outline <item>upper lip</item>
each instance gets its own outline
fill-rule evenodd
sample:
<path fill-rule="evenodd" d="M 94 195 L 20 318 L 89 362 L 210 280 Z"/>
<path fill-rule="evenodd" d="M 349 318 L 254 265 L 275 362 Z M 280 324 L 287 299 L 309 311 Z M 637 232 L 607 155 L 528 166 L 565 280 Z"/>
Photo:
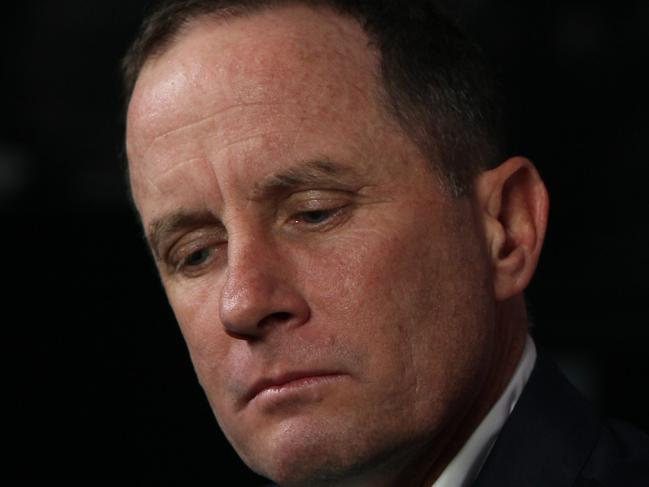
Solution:
<path fill-rule="evenodd" d="M 264 390 L 273 387 L 278 387 L 293 381 L 313 377 L 331 376 L 340 375 L 340 373 L 332 371 L 315 370 L 313 371 L 298 371 L 283 373 L 279 375 L 271 377 L 265 377 L 258 380 L 252 385 L 245 396 L 245 402 L 249 402 Z"/>

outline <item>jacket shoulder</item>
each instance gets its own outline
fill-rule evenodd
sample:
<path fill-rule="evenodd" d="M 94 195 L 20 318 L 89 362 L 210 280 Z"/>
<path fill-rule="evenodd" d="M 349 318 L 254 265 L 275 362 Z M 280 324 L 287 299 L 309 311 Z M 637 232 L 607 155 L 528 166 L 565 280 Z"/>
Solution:
<path fill-rule="evenodd" d="M 649 451 L 647 435 L 622 422 L 603 420 L 584 397 L 568 382 L 552 361 L 540 354 L 533 372 L 516 405 L 500 433 L 475 483 L 475 487 L 649 487 Z"/>
<path fill-rule="evenodd" d="M 601 434 L 594 449 L 581 473 L 581 482 L 580 487 L 600 487 L 645 487 L 649 486 L 649 436 L 625 422 L 617 420 L 610 420 L 602 423 Z"/>

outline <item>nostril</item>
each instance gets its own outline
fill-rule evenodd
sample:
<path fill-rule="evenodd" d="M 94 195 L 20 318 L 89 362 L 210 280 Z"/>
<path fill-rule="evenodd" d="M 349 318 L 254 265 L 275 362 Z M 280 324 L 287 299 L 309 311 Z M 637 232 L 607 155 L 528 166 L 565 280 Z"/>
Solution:
<path fill-rule="evenodd" d="M 292 318 L 292 314 L 288 312 L 275 312 L 265 317 L 259 324 L 262 327 L 267 325 L 283 323 L 288 321 Z"/>
<path fill-rule="evenodd" d="M 243 340 L 248 342 L 252 342 L 257 340 L 258 338 L 256 335 L 237 332 L 234 331 L 226 328 L 225 333 L 231 337 L 239 340 Z"/>
<path fill-rule="evenodd" d="M 276 312 L 271 314 L 270 314 L 258 323 L 258 331 L 248 333 L 240 331 L 236 331 L 230 328 L 226 327 L 225 332 L 230 336 L 236 339 L 252 342 L 257 341 L 260 337 L 259 331 L 266 326 L 276 325 L 288 322 L 295 316 L 289 312 Z"/>

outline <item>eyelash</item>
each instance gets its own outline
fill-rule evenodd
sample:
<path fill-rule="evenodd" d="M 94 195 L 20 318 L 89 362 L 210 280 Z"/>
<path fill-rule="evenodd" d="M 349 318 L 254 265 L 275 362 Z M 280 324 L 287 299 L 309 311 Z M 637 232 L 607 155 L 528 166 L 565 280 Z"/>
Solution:
<path fill-rule="evenodd" d="M 205 247 L 194 251 L 181 260 L 179 265 L 185 268 L 190 267 L 194 268 L 199 267 L 209 258 L 213 250 L 209 247 Z M 189 262 L 192 258 L 194 256 L 200 253 L 205 253 L 208 252 L 210 253 L 202 259 L 200 263 L 189 264 Z"/>
<path fill-rule="evenodd" d="M 317 209 L 299 212 L 290 219 L 294 223 L 303 223 L 311 227 L 315 228 L 329 224 L 338 216 L 342 213 L 345 208 L 345 206 L 335 208 Z M 311 222 L 307 221 L 309 216 L 324 216 L 322 220 L 315 222 Z"/>
<path fill-rule="evenodd" d="M 175 274 L 187 274 L 191 276 L 192 272 L 197 272 L 207 265 L 214 257 L 214 253 L 217 252 L 216 245 L 203 242 L 197 242 L 194 244 L 189 244 L 188 252 L 182 252 L 181 248 L 174 257 L 173 252 L 170 256 L 170 266 Z M 209 253 L 198 264 L 189 264 L 190 259 L 200 253 L 204 253 L 205 252 Z"/>

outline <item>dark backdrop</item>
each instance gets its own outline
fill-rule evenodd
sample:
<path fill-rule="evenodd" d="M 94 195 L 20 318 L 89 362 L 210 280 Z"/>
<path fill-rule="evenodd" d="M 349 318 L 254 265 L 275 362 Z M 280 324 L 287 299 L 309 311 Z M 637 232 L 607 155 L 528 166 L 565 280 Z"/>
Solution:
<path fill-rule="evenodd" d="M 118 63 L 135 31 L 146 2 L 130 0 L 24 1 L 3 11 L 1 18 L 0 215 L 2 219 L 4 338 L 10 453 L 9 464 L 24 480 L 58 478 L 77 485 L 193 485 L 238 474 L 242 481 L 213 482 L 209 485 L 257 485 L 223 439 L 194 376 L 189 359 L 127 201 L 121 156 L 122 126 Z M 527 155 L 536 162 L 549 187 L 552 200 L 550 228 L 539 270 L 528 294 L 538 346 L 554 355 L 573 381 L 608 415 L 624 418 L 649 431 L 649 401 L 647 391 L 649 321 L 646 316 L 649 235 L 646 198 L 647 188 L 649 3 L 645 1 L 564 1 L 520 2 L 469 0 L 450 3 L 454 12 L 477 37 L 498 68 L 506 91 L 512 152 Z"/>

